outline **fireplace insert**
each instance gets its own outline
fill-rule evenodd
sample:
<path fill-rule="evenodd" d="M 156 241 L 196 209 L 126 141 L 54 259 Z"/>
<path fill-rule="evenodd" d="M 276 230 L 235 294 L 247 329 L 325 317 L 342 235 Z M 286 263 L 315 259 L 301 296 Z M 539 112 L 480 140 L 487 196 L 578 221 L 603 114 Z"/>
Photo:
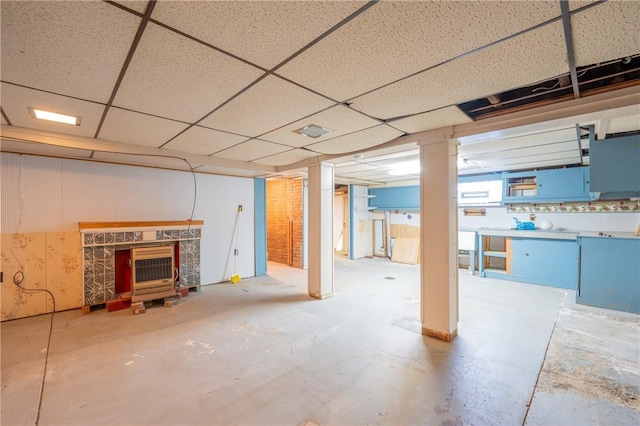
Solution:
<path fill-rule="evenodd" d="M 175 284 L 174 279 L 174 269 L 175 265 L 174 252 L 174 244 L 170 245 L 135 247 L 131 249 L 132 275 L 132 295 L 139 295 L 160 292 L 173 289 Z"/>

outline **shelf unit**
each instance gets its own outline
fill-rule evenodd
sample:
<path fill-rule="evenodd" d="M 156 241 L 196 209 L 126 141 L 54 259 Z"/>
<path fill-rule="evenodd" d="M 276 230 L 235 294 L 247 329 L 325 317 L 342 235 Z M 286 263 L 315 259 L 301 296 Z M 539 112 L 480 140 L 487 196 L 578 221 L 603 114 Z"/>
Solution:
<path fill-rule="evenodd" d="M 511 238 L 500 236 L 485 235 L 481 237 L 481 251 L 482 255 L 480 261 L 480 276 L 485 277 L 489 277 L 496 274 L 511 274 Z"/>

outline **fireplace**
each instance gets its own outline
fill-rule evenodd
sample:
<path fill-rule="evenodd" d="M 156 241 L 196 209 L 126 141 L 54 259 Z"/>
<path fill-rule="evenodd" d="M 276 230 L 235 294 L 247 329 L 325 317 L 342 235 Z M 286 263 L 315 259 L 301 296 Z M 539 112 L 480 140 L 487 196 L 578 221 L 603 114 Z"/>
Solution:
<path fill-rule="evenodd" d="M 119 292 L 130 291 L 138 295 L 165 291 L 171 289 L 177 284 L 182 287 L 200 289 L 200 249 L 201 233 L 204 221 L 187 221 L 127 222 L 80 222 L 79 227 L 82 235 L 83 257 L 83 306 L 91 306 L 101 304 L 116 297 Z M 139 269 L 134 290 L 133 277 L 137 260 Z M 179 284 L 173 280 L 179 276 Z M 125 268 L 127 273 L 121 274 Z"/>
<path fill-rule="evenodd" d="M 136 247 L 131 249 L 132 279 L 132 295 L 137 295 L 160 292 L 173 289 L 175 281 L 174 278 L 175 262 L 174 257 L 174 244 L 169 245 Z"/>

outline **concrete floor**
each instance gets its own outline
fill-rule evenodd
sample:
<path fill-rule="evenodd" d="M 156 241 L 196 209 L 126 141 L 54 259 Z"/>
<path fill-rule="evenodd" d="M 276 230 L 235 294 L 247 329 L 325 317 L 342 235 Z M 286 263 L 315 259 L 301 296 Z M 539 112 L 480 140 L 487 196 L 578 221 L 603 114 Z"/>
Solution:
<path fill-rule="evenodd" d="M 478 278 L 461 269 L 459 336 L 450 344 L 420 335 L 419 310 L 419 268 L 378 259 L 349 260 L 336 258 L 336 296 L 319 302 L 306 296 L 306 272 L 269 263 L 269 276 L 242 280 L 238 285 L 224 284 L 204 287 L 200 293 L 191 293 L 181 304 L 171 308 L 157 306 L 136 317 L 128 310 L 114 312 L 98 311 L 83 316 L 79 310 L 56 313 L 38 425 L 207 424 L 277 425 L 430 424 L 447 425 L 470 424 L 640 424 L 639 387 L 639 316 L 576 305 L 574 292 L 541 286 Z M 35 424 L 38 408 L 50 318 L 46 315 L 2 323 L 2 425 Z"/>

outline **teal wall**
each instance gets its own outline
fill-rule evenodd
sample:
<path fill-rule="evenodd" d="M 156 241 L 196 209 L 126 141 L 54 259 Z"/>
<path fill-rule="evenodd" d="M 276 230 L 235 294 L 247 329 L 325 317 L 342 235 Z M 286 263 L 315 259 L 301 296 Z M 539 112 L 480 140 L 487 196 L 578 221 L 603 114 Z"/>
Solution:
<path fill-rule="evenodd" d="M 265 275 L 267 268 L 266 214 L 266 180 L 262 178 L 255 178 L 254 181 L 254 227 L 255 233 L 254 237 L 255 255 L 255 275 L 258 276 Z"/>

